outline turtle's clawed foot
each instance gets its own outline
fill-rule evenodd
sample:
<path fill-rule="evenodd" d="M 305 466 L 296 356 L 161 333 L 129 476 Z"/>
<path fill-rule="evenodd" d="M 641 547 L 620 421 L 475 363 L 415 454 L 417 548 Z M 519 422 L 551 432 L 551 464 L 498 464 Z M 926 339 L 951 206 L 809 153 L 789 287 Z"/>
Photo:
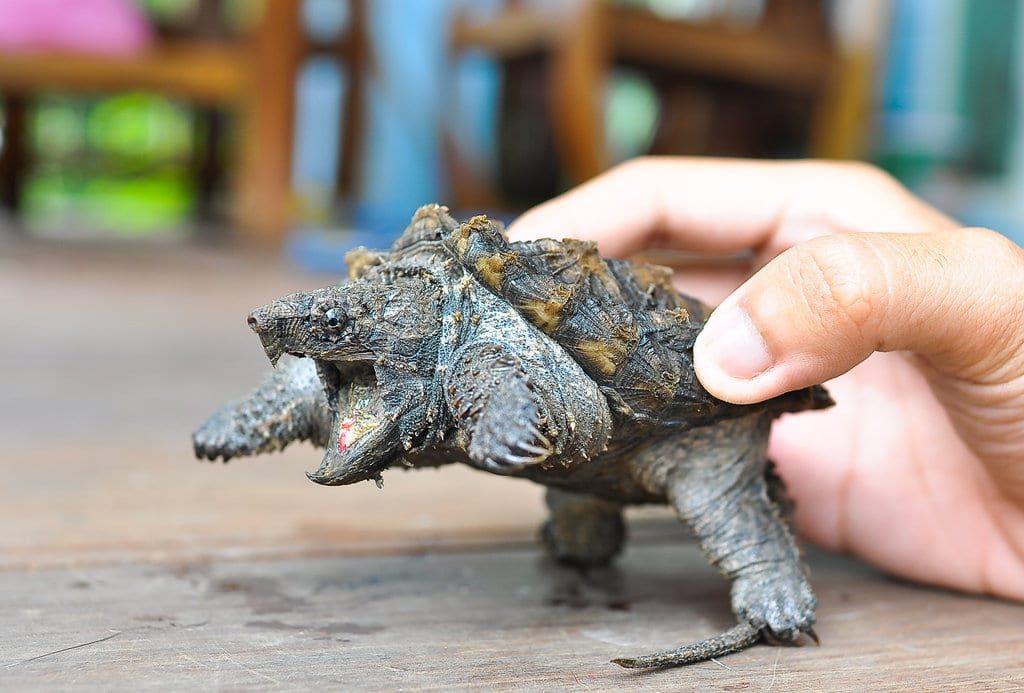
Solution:
<path fill-rule="evenodd" d="M 197 458 L 214 461 L 220 458 L 225 462 L 243 453 L 243 448 L 240 442 L 242 438 L 241 432 L 238 428 L 236 420 L 232 415 L 234 407 L 229 405 L 220 409 L 208 418 L 192 436 L 194 452 Z"/>
<path fill-rule="evenodd" d="M 677 666 L 705 661 L 745 649 L 761 641 L 776 645 L 796 645 L 805 635 L 818 644 L 819 640 L 814 628 L 816 600 L 799 565 L 789 566 L 782 564 L 773 570 L 742 575 L 735 580 L 732 591 L 733 610 L 741 620 L 738 624 L 722 634 L 679 649 L 635 658 L 620 658 L 611 661 L 623 667 L 637 669 Z"/>
<path fill-rule="evenodd" d="M 815 621 L 816 600 L 805 575 L 799 565 L 778 564 L 771 569 L 745 574 L 735 578 L 732 589 L 732 608 L 738 619 L 749 623 L 763 632 L 767 641 L 780 644 L 796 644 L 804 634 L 811 635 Z"/>
<path fill-rule="evenodd" d="M 540 430 L 538 423 L 542 416 L 531 392 L 529 381 L 522 374 L 506 379 L 490 396 L 487 406 L 481 414 L 474 428 L 468 451 L 469 455 L 494 473 L 508 473 L 521 468 L 542 463 L 553 454 L 553 444 Z M 506 362 L 499 361 L 500 366 Z"/>
<path fill-rule="evenodd" d="M 248 401 L 229 404 L 216 411 L 194 432 L 192 438 L 195 457 L 212 461 L 221 459 L 226 462 L 233 458 L 276 449 L 284 447 L 268 435 L 268 428 L 248 414 Z"/>

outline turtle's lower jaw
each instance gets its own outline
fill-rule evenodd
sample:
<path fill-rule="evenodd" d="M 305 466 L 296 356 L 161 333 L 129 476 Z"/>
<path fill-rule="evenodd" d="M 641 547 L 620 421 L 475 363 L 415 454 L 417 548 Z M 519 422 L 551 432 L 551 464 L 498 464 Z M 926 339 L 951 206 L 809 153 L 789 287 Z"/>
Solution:
<path fill-rule="evenodd" d="M 349 386 L 340 388 L 335 394 L 335 412 L 323 459 L 318 469 L 314 472 L 307 473 L 307 477 L 316 483 L 324 485 L 346 485 L 369 479 L 379 479 L 380 473 L 389 466 L 399 446 L 394 422 L 383 414 L 383 404 L 376 389 L 371 386 Z"/>
<path fill-rule="evenodd" d="M 337 474 L 337 470 L 325 461 L 317 471 L 313 472 L 307 472 L 306 475 L 308 479 L 318 484 L 328 486 L 334 486 L 347 485 L 355 482 L 357 480 L 350 480 L 344 475 Z"/>
<path fill-rule="evenodd" d="M 376 480 L 378 486 L 382 485 L 381 474 L 390 464 L 386 456 L 373 461 L 353 459 L 346 455 L 337 453 L 335 448 L 329 447 L 319 468 L 314 472 L 307 472 L 306 477 L 319 485 L 334 486 L 349 485 L 371 479 Z"/>

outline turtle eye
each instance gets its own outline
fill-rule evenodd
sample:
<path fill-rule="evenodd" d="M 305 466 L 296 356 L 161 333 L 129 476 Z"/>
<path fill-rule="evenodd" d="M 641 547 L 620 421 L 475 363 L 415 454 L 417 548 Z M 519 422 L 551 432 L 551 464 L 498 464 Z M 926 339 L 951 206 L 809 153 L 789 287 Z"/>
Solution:
<path fill-rule="evenodd" d="M 329 308 L 324 314 L 324 321 L 326 325 L 332 328 L 337 327 L 342 323 L 336 308 Z"/>

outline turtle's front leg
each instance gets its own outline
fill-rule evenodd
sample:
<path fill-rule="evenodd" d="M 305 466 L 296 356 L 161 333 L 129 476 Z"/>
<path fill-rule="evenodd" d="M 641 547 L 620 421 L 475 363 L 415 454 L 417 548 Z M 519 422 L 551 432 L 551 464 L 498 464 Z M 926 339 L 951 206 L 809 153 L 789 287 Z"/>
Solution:
<path fill-rule="evenodd" d="M 696 430 L 688 436 L 666 478 L 668 498 L 680 518 L 693 530 L 707 559 L 732 581 L 732 607 L 739 625 L 719 636 L 681 649 L 643 657 L 615 660 L 618 664 L 631 668 L 670 666 L 692 663 L 744 649 L 766 636 L 788 643 L 796 642 L 805 632 L 814 638 L 816 600 L 808 582 L 799 551 L 776 502 L 771 497 L 766 479 L 766 451 L 771 418 L 760 413 Z"/>
<path fill-rule="evenodd" d="M 258 388 L 248 398 L 225 405 L 212 414 L 192 435 L 196 457 L 214 460 L 221 457 L 226 463 L 231 458 L 281 450 L 294 440 L 309 440 L 320 446 L 325 444 L 331 417 L 324 392 L 313 362 L 307 359 L 287 359 L 268 374 Z"/>
<path fill-rule="evenodd" d="M 549 488 L 546 495 L 546 502 L 551 514 L 541 529 L 541 535 L 550 556 L 558 562 L 582 568 L 593 568 L 605 566 L 613 560 L 621 551 L 626 535 L 621 506 L 593 496 Z"/>
<path fill-rule="evenodd" d="M 589 460 L 606 448 L 611 421 L 607 403 L 600 391 L 556 345 L 529 344 L 523 334 L 514 334 L 515 324 L 509 327 L 507 344 L 484 340 L 469 342 L 456 352 L 443 384 L 447 407 L 458 430 L 460 442 L 475 466 L 497 474 L 516 474 L 525 468 L 537 465 L 559 465 L 567 467 Z"/>
<path fill-rule="evenodd" d="M 501 345 L 489 343 L 470 344 L 458 354 L 445 382 L 445 396 L 456 423 L 467 436 L 467 453 L 475 463 L 494 473 L 510 473 L 518 468 L 543 462 L 555 452 L 554 443 L 541 431 L 547 417 L 541 407 L 540 396 L 520 360 Z"/>

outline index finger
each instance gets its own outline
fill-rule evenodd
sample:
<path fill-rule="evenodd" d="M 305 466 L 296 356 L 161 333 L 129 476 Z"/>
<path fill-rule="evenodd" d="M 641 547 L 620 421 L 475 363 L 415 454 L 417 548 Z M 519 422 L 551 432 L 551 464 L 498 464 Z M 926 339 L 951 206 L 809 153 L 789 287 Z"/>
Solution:
<path fill-rule="evenodd" d="M 678 157 L 648 157 L 627 162 L 563 195 L 526 212 L 509 227 L 509 235 L 516 240 L 571 237 L 595 240 L 605 255 L 624 257 L 652 247 L 711 253 L 728 253 L 749 249 L 778 252 L 797 243 L 825 233 L 864 231 L 907 233 L 957 226 L 955 222 L 915 197 L 888 175 L 869 165 L 852 162 L 794 161 L 764 161 Z"/>

